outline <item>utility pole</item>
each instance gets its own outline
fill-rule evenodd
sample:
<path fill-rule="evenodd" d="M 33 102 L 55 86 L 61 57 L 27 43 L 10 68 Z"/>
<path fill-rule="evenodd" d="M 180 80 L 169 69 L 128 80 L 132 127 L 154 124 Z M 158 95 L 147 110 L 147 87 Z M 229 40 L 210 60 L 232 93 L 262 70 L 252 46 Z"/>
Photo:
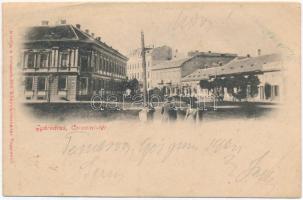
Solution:
<path fill-rule="evenodd" d="M 147 104 L 147 85 L 146 68 L 146 63 L 145 52 L 144 35 L 143 31 L 141 31 L 141 37 L 142 53 L 141 51 L 142 60 L 143 76 L 143 90 L 144 106 L 148 105 Z"/>

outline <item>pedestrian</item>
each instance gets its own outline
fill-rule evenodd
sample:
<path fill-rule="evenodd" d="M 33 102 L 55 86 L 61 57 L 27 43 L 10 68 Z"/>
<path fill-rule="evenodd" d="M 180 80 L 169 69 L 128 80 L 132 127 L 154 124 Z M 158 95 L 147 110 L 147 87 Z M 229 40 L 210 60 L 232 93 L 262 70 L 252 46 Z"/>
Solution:
<path fill-rule="evenodd" d="M 194 122 L 196 121 L 197 113 L 197 109 L 191 106 L 193 105 L 189 104 L 188 105 L 186 112 L 185 119 L 186 121 L 190 121 Z"/>
<path fill-rule="evenodd" d="M 154 117 L 155 109 L 151 101 L 150 103 L 149 101 L 148 105 L 148 109 L 147 120 L 152 121 Z"/>
<path fill-rule="evenodd" d="M 139 113 L 139 120 L 142 122 L 146 122 L 147 121 L 148 109 L 147 107 L 143 107 L 141 111 Z"/>
<path fill-rule="evenodd" d="M 169 116 L 170 102 L 169 100 L 165 100 L 165 102 L 163 104 L 161 109 L 162 121 L 167 122 L 169 121 Z"/>
<path fill-rule="evenodd" d="M 177 110 L 174 102 L 173 104 L 170 100 L 166 100 L 162 106 L 161 112 L 162 116 L 162 121 L 168 122 L 173 121 L 175 121 L 177 118 Z"/>
<path fill-rule="evenodd" d="M 169 113 L 169 121 L 176 121 L 177 119 L 177 109 L 175 105 L 176 104 L 171 102 L 170 104 Z"/>

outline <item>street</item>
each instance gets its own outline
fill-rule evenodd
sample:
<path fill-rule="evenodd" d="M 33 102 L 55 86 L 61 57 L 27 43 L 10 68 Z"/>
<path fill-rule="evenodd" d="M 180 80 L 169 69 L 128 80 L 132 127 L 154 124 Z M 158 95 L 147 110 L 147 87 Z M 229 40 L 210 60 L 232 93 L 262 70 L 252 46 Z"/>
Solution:
<path fill-rule="evenodd" d="M 101 109 L 97 105 L 95 110 L 92 108 L 90 103 L 54 103 L 50 104 L 44 103 L 43 104 L 39 103 L 40 104 L 26 104 L 25 109 L 32 113 L 36 117 L 43 120 L 54 119 L 59 121 L 63 121 L 69 119 L 81 119 L 102 120 L 106 121 L 111 120 L 139 120 L 139 113 L 142 107 L 126 104 L 123 110 L 121 104 L 117 104 L 120 109 Z M 277 106 L 274 104 L 269 103 L 247 102 L 224 102 L 218 104 L 215 111 L 213 107 L 213 104 L 209 103 L 206 104 L 206 109 L 202 113 L 202 121 L 208 121 L 230 119 L 244 119 L 259 118 L 271 113 L 271 111 L 275 110 Z M 155 108 L 153 120 L 161 120 L 161 104 Z M 179 108 L 177 112 L 177 121 L 181 121 L 184 120 L 185 114 L 185 108 Z M 112 105 L 106 108 L 112 108 L 115 106 Z"/>

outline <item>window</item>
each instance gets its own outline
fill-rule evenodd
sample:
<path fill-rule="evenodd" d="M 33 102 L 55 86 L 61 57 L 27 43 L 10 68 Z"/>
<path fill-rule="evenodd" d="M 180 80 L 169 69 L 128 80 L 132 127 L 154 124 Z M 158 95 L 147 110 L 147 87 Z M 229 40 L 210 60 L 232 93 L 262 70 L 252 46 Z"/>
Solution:
<path fill-rule="evenodd" d="M 94 54 L 91 58 L 91 65 L 94 71 L 97 71 L 96 62 L 96 57 Z"/>
<path fill-rule="evenodd" d="M 100 60 L 99 65 L 100 63 L 99 70 L 102 74 L 103 73 L 105 68 L 104 64 L 105 65 L 104 59 L 101 57 Z"/>
<path fill-rule="evenodd" d="M 98 80 L 99 84 L 98 82 L 99 88 L 98 87 L 99 90 L 103 88 L 103 80 Z"/>
<path fill-rule="evenodd" d="M 88 60 L 87 56 L 81 56 L 80 60 L 81 58 L 81 68 L 83 71 L 87 71 L 88 65 Z"/>
<path fill-rule="evenodd" d="M 87 95 L 88 91 L 87 92 L 88 88 L 88 78 L 86 77 L 81 77 L 80 80 L 80 92 L 79 90 L 81 96 L 82 95 Z"/>
<path fill-rule="evenodd" d="M 48 61 L 47 56 L 48 58 L 47 54 L 40 54 L 40 67 L 43 68 L 47 67 L 47 59 Z"/>
<path fill-rule="evenodd" d="M 59 76 L 58 83 L 58 90 L 60 91 L 68 89 L 67 88 L 67 77 L 65 76 Z"/>
<path fill-rule="evenodd" d="M 260 95 L 260 99 L 262 99 L 263 100 L 265 96 L 264 93 L 264 86 L 260 86 L 259 89 Z"/>
<path fill-rule="evenodd" d="M 274 85 L 274 94 L 275 96 L 279 96 L 279 86 L 278 85 Z"/>
<path fill-rule="evenodd" d="M 37 90 L 40 91 L 45 91 L 46 89 L 46 77 L 38 77 Z"/>
<path fill-rule="evenodd" d="M 104 62 L 104 70 L 107 74 L 108 70 L 108 61 L 106 59 Z"/>
<path fill-rule="evenodd" d="M 35 62 L 35 54 L 31 53 L 28 54 L 27 67 L 30 68 L 34 68 Z"/>
<path fill-rule="evenodd" d="M 67 53 L 63 53 L 61 56 L 61 67 L 67 67 L 68 65 L 68 54 Z"/>
<path fill-rule="evenodd" d="M 28 91 L 32 91 L 33 89 L 33 77 L 25 77 L 25 90 Z"/>

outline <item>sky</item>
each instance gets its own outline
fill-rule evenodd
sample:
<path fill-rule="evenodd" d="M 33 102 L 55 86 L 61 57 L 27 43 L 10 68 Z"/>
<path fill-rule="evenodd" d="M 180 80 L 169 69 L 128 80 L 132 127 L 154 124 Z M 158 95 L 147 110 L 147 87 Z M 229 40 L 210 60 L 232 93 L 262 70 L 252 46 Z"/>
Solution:
<path fill-rule="evenodd" d="M 291 54 L 293 48 L 297 46 L 290 38 L 297 35 L 293 29 L 299 21 L 290 11 L 294 8 L 285 4 L 219 4 L 193 3 L 189 4 L 181 3 L 142 3 L 106 4 L 86 3 L 60 4 L 37 4 L 29 6 L 20 6 L 15 8 L 16 14 L 13 19 L 19 23 L 21 27 L 40 25 L 42 20 L 47 20 L 52 24 L 61 19 L 65 19 L 68 24 L 81 24 L 81 29 L 88 29 L 93 32 L 109 45 L 126 55 L 132 49 L 140 47 L 140 32 L 144 31 L 146 44 L 152 44 L 156 46 L 167 45 L 181 52 L 187 52 L 191 50 L 208 51 L 226 53 L 236 53 L 240 55 L 257 55 L 257 49 L 261 49 L 263 53 L 273 53 L 283 51 Z"/>

